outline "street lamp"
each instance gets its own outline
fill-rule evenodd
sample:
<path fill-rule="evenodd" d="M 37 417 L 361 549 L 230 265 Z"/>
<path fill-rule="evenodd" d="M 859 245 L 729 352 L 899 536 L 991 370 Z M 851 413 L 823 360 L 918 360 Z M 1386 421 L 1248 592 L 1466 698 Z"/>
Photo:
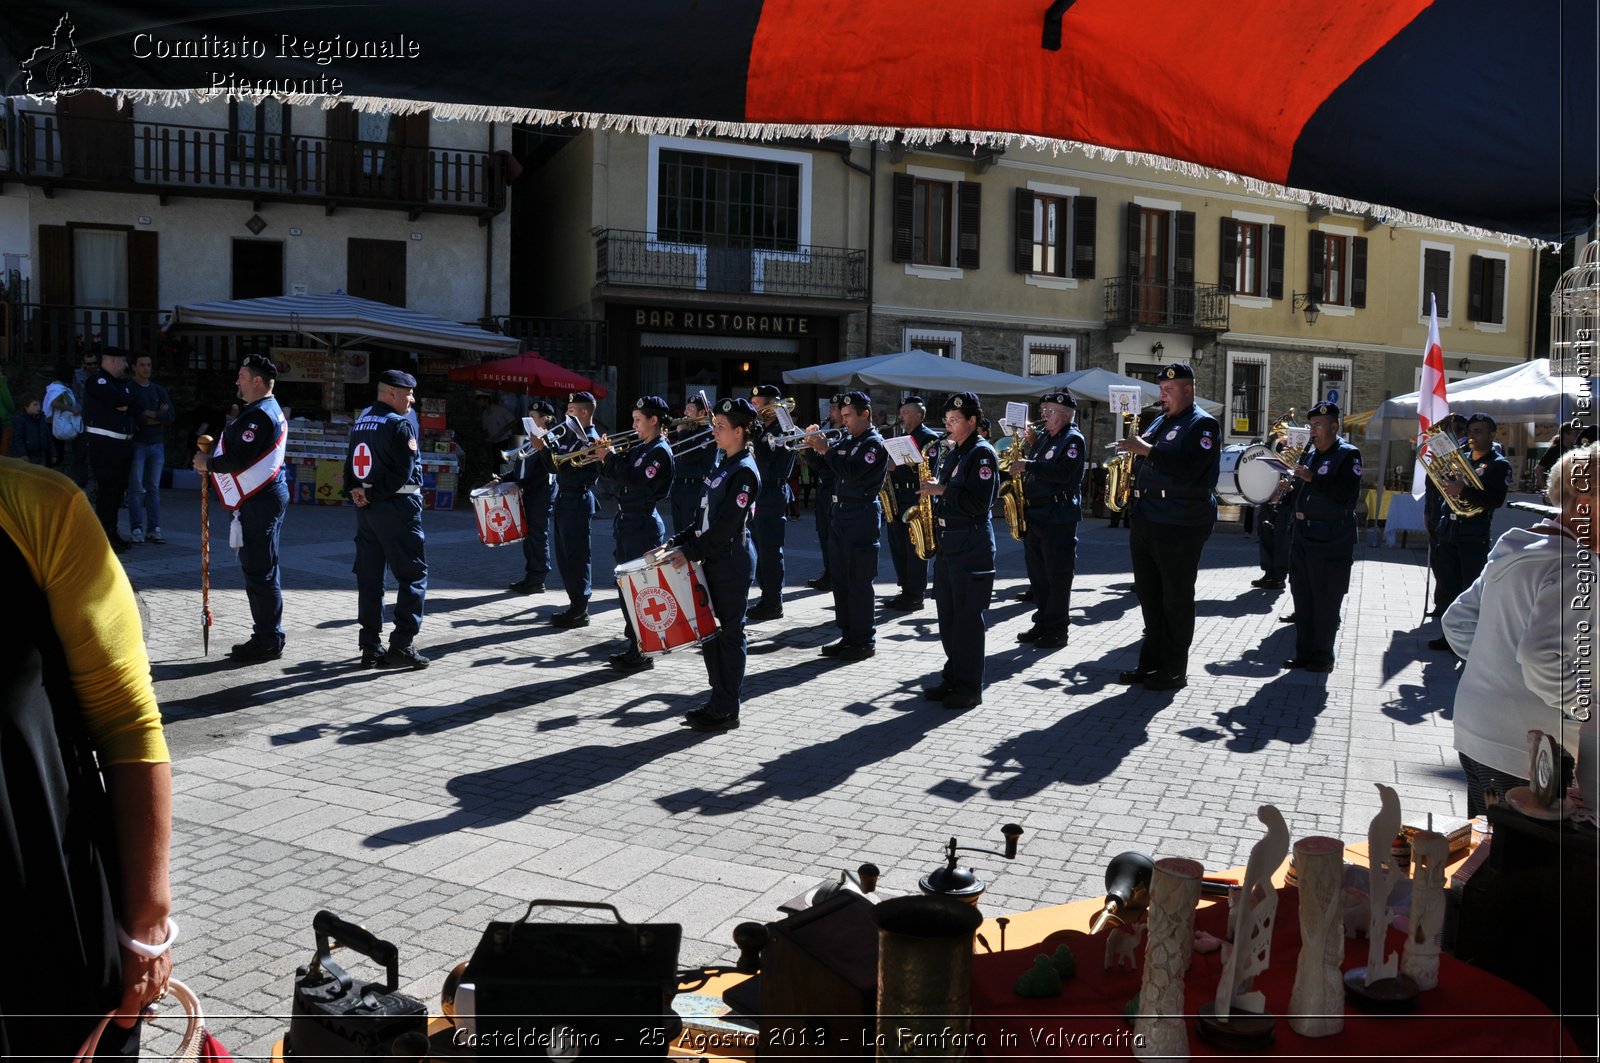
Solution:
<path fill-rule="evenodd" d="M 1320 307 L 1313 293 L 1292 293 L 1291 312 L 1303 310 L 1306 321 L 1309 326 L 1314 326 L 1321 312 Z"/>

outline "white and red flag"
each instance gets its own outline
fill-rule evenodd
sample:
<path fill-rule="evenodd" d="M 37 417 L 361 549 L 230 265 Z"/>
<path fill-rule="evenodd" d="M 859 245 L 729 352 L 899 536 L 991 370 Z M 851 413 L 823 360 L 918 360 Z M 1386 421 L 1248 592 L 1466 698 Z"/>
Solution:
<path fill-rule="evenodd" d="M 1430 323 L 1422 370 L 1419 395 L 1419 447 L 1425 434 L 1449 415 L 1449 405 L 1447 396 L 1443 353 L 1438 326 L 1436 297 L 1430 292 Z M 1420 448 L 1413 475 L 1412 496 L 1420 500 L 1425 492 L 1426 476 L 1420 458 Z"/>

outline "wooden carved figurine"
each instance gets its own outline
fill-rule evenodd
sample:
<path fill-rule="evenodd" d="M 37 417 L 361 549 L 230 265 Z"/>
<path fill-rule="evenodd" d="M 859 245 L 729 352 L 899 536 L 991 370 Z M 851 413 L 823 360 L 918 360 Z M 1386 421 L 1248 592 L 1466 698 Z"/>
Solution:
<path fill-rule="evenodd" d="M 1105 953 L 1105 969 L 1108 971 L 1125 966 L 1137 971 L 1137 960 L 1134 953 L 1146 928 L 1143 921 L 1131 923 L 1121 923 L 1113 927 L 1107 937 Z"/>
<path fill-rule="evenodd" d="M 1219 1021 L 1226 1021 L 1234 1007 L 1259 1014 L 1265 1011 L 1265 995 L 1251 989 L 1254 976 L 1268 969 L 1272 928 L 1278 900 L 1272 876 L 1288 854 L 1289 833 L 1282 816 L 1274 806 L 1267 804 L 1259 807 L 1258 818 L 1267 829 L 1266 835 L 1252 848 L 1234 922 L 1234 940 L 1215 997 L 1213 1013 Z"/>
<path fill-rule="evenodd" d="M 1186 1059 L 1188 1055 L 1188 1033 L 1184 1017 L 1184 980 L 1191 958 L 1195 909 L 1200 896 L 1203 868 L 1197 861 L 1179 858 L 1158 859 L 1152 879 L 1144 971 L 1139 996 L 1139 1013 L 1134 1025 L 1135 1036 L 1133 1052 L 1136 1058 Z"/>
<path fill-rule="evenodd" d="M 1413 887 L 1409 930 L 1400 970 L 1410 977 L 1421 991 L 1437 988 L 1441 943 L 1440 936 L 1445 913 L 1444 872 L 1448 857 L 1448 840 L 1436 832 L 1418 832 L 1411 838 Z"/>
<path fill-rule="evenodd" d="M 1388 906 L 1390 896 L 1407 873 L 1396 864 L 1392 852 L 1392 843 L 1400 831 L 1402 814 L 1396 793 L 1390 786 L 1378 783 L 1381 807 L 1369 824 L 1369 898 L 1367 928 L 1369 946 L 1364 981 L 1369 988 L 1375 982 L 1393 978 L 1398 970 L 1398 955 L 1383 956 L 1389 920 Z"/>
<path fill-rule="evenodd" d="M 1322 1037 L 1340 1033 L 1343 1027 L 1344 989 L 1340 968 L 1344 953 L 1343 843 L 1335 838 L 1312 836 L 1294 843 L 1298 881 L 1301 945 L 1290 1003 L 1289 1027 L 1304 1037 Z"/>

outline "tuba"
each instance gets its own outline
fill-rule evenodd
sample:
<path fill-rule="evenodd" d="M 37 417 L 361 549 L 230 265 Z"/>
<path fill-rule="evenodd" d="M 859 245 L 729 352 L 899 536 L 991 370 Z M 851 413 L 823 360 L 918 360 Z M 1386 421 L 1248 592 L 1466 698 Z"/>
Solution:
<path fill-rule="evenodd" d="M 1027 529 L 1023 480 L 1019 477 L 1011 476 L 1002 482 L 999 491 L 1003 514 L 1013 539 L 1019 541 L 1025 540 Z M 1021 457 L 1024 443 L 1024 430 L 1020 427 L 1014 431 L 1011 445 L 1000 459 L 1000 473 L 1005 475 L 1015 468 L 1016 461 Z"/>
<path fill-rule="evenodd" d="M 907 527 L 909 541 L 918 558 L 925 561 L 936 553 L 936 523 L 933 514 L 932 497 L 921 496 L 916 503 L 904 512 L 901 518 Z M 932 456 L 935 449 L 932 443 L 924 450 L 922 459 L 918 467 L 918 486 L 932 481 Z"/>
<path fill-rule="evenodd" d="M 1123 513 L 1131 502 L 1133 483 L 1133 454 L 1124 452 L 1116 454 L 1105 463 L 1107 476 L 1105 505 L 1114 513 Z M 1135 413 L 1123 413 L 1123 439 L 1129 438 L 1135 425 L 1136 417 Z"/>
<path fill-rule="evenodd" d="M 1431 429 L 1423 438 L 1417 457 L 1429 479 L 1440 493 L 1444 501 L 1458 518 L 1469 518 L 1483 515 L 1483 508 L 1453 496 L 1442 489 L 1448 480 L 1457 480 L 1474 489 L 1482 490 L 1482 483 L 1454 438 L 1446 429 Z"/>

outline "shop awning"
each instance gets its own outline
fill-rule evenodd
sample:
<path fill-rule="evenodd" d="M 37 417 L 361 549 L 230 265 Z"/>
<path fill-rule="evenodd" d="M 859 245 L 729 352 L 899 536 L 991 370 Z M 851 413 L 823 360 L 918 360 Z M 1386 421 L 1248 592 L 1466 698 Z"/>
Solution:
<path fill-rule="evenodd" d="M 700 350 L 752 354 L 798 354 L 799 342 L 793 339 L 717 335 L 705 336 L 689 333 L 647 333 L 640 333 L 639 343 L 642 348 L 673 350 Z"/>

